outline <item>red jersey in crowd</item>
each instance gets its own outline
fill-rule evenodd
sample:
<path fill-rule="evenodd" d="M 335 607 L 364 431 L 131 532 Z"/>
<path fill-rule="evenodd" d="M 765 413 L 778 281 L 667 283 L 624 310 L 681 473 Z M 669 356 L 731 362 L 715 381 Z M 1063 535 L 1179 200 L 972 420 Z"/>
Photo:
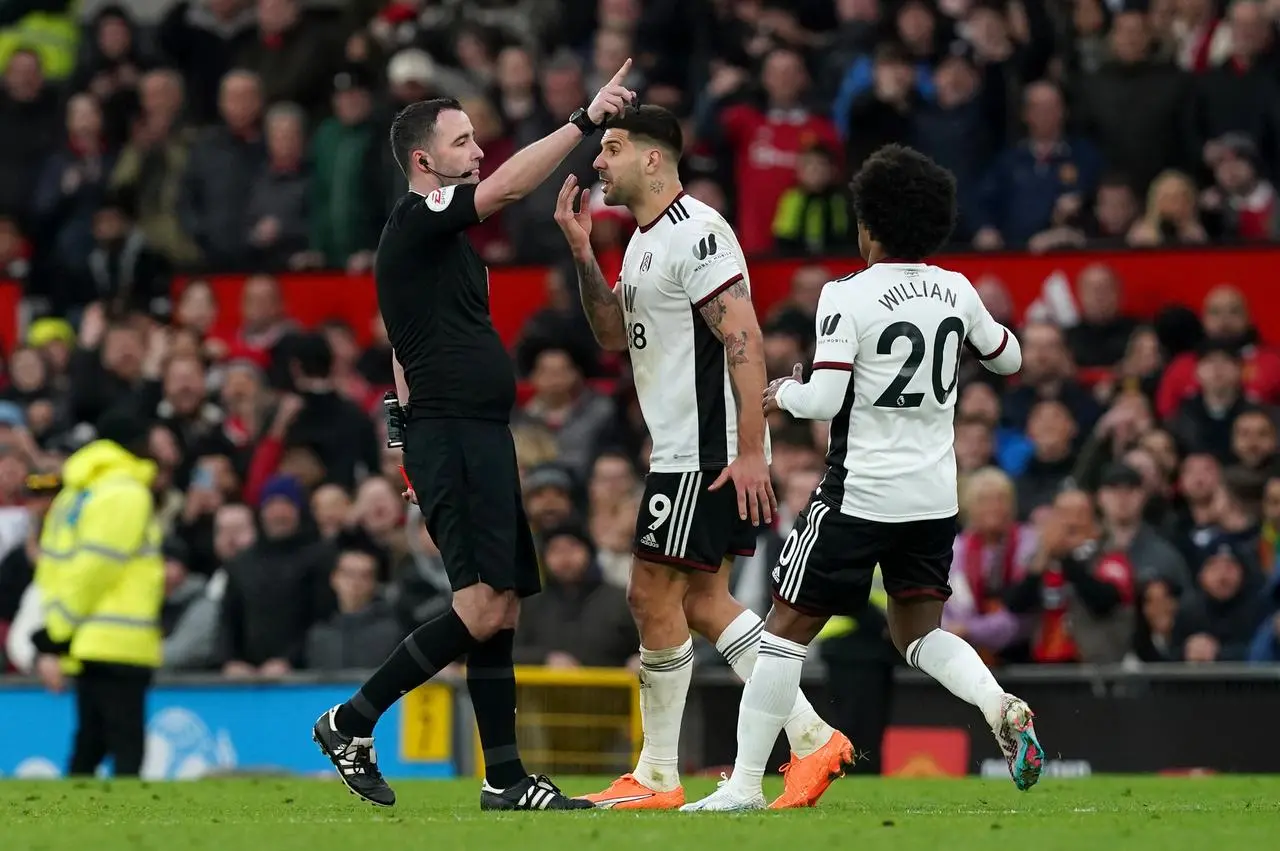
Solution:
<path fill-rule="evenodd" d="M 843 149 L 834 124 L 830 119 L 798 109 L 764 111 L 749 104 L 737 104 L 726 108 L 720 115 L 723 132 L 733 151 L 735 180 L 738 191 L 737 204 L 737 234 L 743 251 L 748 254 L 770 251 L 773 246 L 772 226 L 777 206 L 782 195 L 796 183 L 796 167 L 800 152 L 820 143 L 835 151 Z"/>
<path fill-rule="evenodd" d="M 1242 380 L 1247 398 L 1254 402 L 1269 405 L 1280 404 L 1280 354 L 1263 346 L 1251 345 L 1242 351 L 1243 365 Z M 1160 381 L 1156 396 L 1157 415 L 1163 420 L 1174 415 L 1183 401 L 1199 392 L 1198 380 L 1196 375 L 1198 360 L 1196 353 L 1183 353 L 1175 358 L 1167 367 Z"/>
<path fill-rule="evenodd" d="M 1032 656 L 1034 661 L 1040 663 L 1067 663 L 1080 661 L 1079 650 L 1071 633 L 1068 621 L 1069 583 L 1062 566 L 1056 563 L 1044 572 L 1041 583 L 1041 605 L 1040 624 L 1033 641 Z M 1101 555 L 1091 571 L 1093 578 L 1114 586 L 1119 593 L 1122 605 L 1131 605 L 1134 597 L 1133 567 L 1125 553 L 1112 552 Z"/>

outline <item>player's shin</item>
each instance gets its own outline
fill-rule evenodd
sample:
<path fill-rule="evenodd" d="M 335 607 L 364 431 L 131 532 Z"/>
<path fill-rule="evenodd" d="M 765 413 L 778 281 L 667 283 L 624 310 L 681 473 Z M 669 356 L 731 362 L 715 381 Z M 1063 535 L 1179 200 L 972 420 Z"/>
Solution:
<path fill-rule="evenodd" d="M 904 653 L 907 663 L 932 677 L 959 698 L 980 709 L 990 726 L 995 726 L 1000 718 L 1003 690 L 979 655 L 967 641 L 938 627 L 910 643 Z"/>
<path fill-rule="evenodd" d="M 766 765 L 779 733 L 791 712 L 799 686 L 803 665 L 807 650 L 805 646 L 766 632 L 761 637 L 756 665 L 744 689 L 738 720 L 738 750 L 734 768 L 728 787 L 735 795 L 750 796 L 759 794 Z"/>
<path fill-rule="evenodd" d="M 678 751 L 681 725 L 692 672 L 693 645 L 690 637 L 677 647 L 659 650 L 641 648 L 640 701 L 644 741 L 634 774 L 635 778 L 648 789 L 657 792 L 671 791 L 680 787 Z"/>
<path fill-rule="evenodd" d="M 763 622 L 750 610 L 743 610 L 720 634 L 716 642 L 717 649 L 744 683 L 748 682 L 757 663 L 757 653 L 763 628 Z M 816 712 L 802 692 L 797 688 L 793 704 L 784 726 L 791 749 L 796 756 L 803 758 L 815 753 L 830 739 L 834 731 Z"/>

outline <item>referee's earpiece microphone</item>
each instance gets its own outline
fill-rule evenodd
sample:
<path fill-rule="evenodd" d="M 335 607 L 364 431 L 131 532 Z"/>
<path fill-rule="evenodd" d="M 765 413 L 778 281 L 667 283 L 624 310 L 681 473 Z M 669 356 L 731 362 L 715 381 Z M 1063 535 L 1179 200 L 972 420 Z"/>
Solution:
<path fill-rule="evenodd" d="M 470 170 L 458 175 L 450 175 L 439 172 L 431 168 L 428 164 L 424 156 L 420 156 L 418 161 L 420 166 L 425 170 L 441 178 L 457 180 L 466 179 L 473 175 L 474 170 Z"/>

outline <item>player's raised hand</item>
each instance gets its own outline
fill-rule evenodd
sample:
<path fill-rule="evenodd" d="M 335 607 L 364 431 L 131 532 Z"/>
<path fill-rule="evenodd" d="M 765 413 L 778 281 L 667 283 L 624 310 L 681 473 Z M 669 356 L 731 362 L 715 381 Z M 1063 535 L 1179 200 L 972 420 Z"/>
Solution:
<path fill-rule="evenodd" d="M 777 399 L 777 395 L 785 384 L 792 381 L 803 384 L 804 374 L 803 364 L 798 363 L 793 366 L 793 375 L 772 381 L 764 392 L 762 402 L 765 416 L 781 409 Z"/>
<path fill-rule="evenodd" d="M 632 66 L 632 61 L 629 57 L 605 86 L 601 88 L 587 109 L 588 118 L 598 126 L 608 118 L 622 112 L 624 108 L 632 103 L 636 96 L 635 92 L 626 88 L 623 83 Z"/>
<path fill-rule="evenodd" d="M 564 234 L 569 245 L 575 256 L 583 256 L 591 251 L 590 238 L 592 223 L 589 207 L 589 189 L 583 189 L 579 192 L 576 177 L 571 173 L 566 179 L 558 196 L 554 218 Z M 578 207 L 575 212 L 575 201 Z"/>
<path fill-rule="evenodd" d="M 776 497 L 772 485 L 768 464 L 762 450 L 756 453 L 740 454 L 709 487 L 709 491 L 716 491 L 729 481 L 733 482 L 737 495 L 739 514 L 742 520 L 750 519 L 753 525 L 770 524 L 777 507 Z"/>

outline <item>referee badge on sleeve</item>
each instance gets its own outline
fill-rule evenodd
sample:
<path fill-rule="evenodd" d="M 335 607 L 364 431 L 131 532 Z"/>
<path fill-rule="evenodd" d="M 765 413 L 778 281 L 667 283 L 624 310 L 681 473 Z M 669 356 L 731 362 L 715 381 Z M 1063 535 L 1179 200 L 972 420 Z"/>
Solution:
<path fill-rule="evenodd" d="M 449 185 L 434 190 L 426 196 L 426 205 L 428 209 L 434 212 L 442 212 L 450 205 L 455 191 L 455 185 Z"/>

